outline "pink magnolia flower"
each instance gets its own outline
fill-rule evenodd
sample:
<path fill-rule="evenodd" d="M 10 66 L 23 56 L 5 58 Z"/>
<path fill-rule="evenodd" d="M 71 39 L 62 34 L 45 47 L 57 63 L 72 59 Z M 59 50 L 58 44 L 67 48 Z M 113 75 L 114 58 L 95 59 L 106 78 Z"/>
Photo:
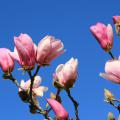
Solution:
<path fill-rule="evenodd" d="M 41 86 L 40 85 L 41 81 L 42 81 L 40 76 L 36 76 L 34 82 L 32 92 L 33 90 L 33 95 L 36 96 L 42 97 L 44 92 L 45 92 L 49 89 L 47 87 Z M 29 80 L 25 82 L 23 81 L 25 80 L 22 80 L 20 85 L 21 87 L 20 89 L 19 87 L 19 92 L 24 91 L 28 91 L 30 88 L 31 80 Z M 21 88 L 22 88 L 22 89 L 21 90 Z"/>
<path fill-rule="evenodd" d="M 14 68 L 14 61 L 10 55 L 10 53 L 11 53 L 9 49 L 4 48 L 0 48 L 0 67 L 2 68 L 3 72 L 7 73 L 12 72 L 12 71 Z"/>
<path fill-rule="evenodd" d="M 20 63 L 18 64 L 21 64 L 24 69 L 30 69 L 34 67 L 36 61 L 35 58 L 36 52 L 36 48 L 33 42 L 31 37 L 26 34 L 20 34 L 20 36 L 18 37 L 14 37 L 15 48 L 13 53 L 10 55 Z"/>
<path fill-rule="evenodd" d="M 68 88 L 72 87 L 75 81 L 76 81 L 77 76 L 78 72 L 77 74 L 78 60 L 77 59 L 71 58 L 67 63 L 58 65 L 57 69 L 56 67 L 56 72 L 53 76 L 55 80 L 58 80 L 61 85 L 68 89 Z"/>
<path fill-rule="evenodd" d="M 113 21 L 115 25 L 116 32 L 119 36 L 120 34 L 120 16 L 113 16 Z"/>
<path fill-rule="evenodd" d="M 97 23 L 96 25 L 92 25 L 90 28 L 90 30 L 99 43 L 102 48 L 106 51 L 109 52 L 111 49 L 113 45 L 113 30 L 111 25 L 109 23 L 107 26 L 102 23 Z"/>
<path fill-rule="evenodd" d="M 52 60 L 59 56 L 63 53 L 64 53 L 63 47 L 63 43 L 59 40 L 56 39 L 52 36 L 47 36 L 45 37 L 39 42 L 37 50 L 37 55 L 36 60 L 37 58 L 37 63 L 41 65 L 49 64 Z"/>
<path fill-rule="evenodd" d="M 106 62 L 105 67 L 105 72 L 107 73 L 100 73 L 100 76 L 113 82 L 116 83 L 120 84 L 120 57 L 118 60 L 114 60 Z"/>
<path fill-rule="evenodd" d="M 69 115 L 68 114 L 68 113 L 62 105 L 57 101 L 53 99 L 47 99 L 48 104 L 51 106 L 57 117 L 61 120 L 68 120 Z"/>

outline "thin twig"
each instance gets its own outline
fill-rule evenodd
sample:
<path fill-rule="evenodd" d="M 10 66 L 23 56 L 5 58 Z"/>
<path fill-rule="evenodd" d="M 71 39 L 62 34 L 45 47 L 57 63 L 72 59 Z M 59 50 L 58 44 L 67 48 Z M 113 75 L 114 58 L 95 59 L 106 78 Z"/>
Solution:
<path fill-rule="evenodd" d="M 118 105 L 119 106 L 115 105 L 112 101 L 108 102 L 110 103 L 110 105 L 114 106 L 119 112 L 120 114 L 120 106 Z"/>
<path fill-rule="evenodd" d="M 114 60 L 115 59 L 114 56 L 110 50 L 109 52 L 108 52 L 112 59 Z"/>
<path fill-rule="evenodd" d="M 120 102 L 120 100 L 115 99 L 111 101 Z"/>
<path fill-rule="evenodd" d="M 41 66 L 37 66 L 37 68 L 33 76 L 31 72 L 32 71 L 28 71 L 29 76 L 31 81 L 30 88 L 30 94 L 29 92 L 30 99 L 30 103 L 34 108 L 34 106 L 40 111 L 40 115 L 41 114 L 44 116 L 46 120 L 49 120 L 47 113 L 47 111 L 42 109 L 38 106 L 34 104 L 32 97 L 33 95 L 32 94 L 33 92 L 32 91 L 34 83 L 35 76 L 38 74 L 40 67 Z"/>
<path fill-rule="evenodd" d="M 57 89 L 56 97 L 55 101 L 56 99 L 58 102 L 59 95 L 61 90 L 59 89 Z"/>
<path fill-rule="evenodd" d="M 34 77 L 38 74 L 40 67 L 38 64 L 36 71 L 33 76 Z"/>
<path fill-rule="evenodd" d="M 67 93 L 69 98 L 70 98 L 74 105 L 75 110 L 76 120 L 80 120 L 78 114 L 78 107 L 79 105 L 75 99 L 74 101 L 74 99 L 71 95 L 70 90 L 66 90 Z"/>
<path fill-rule="evenodd" d="M 7 79 L 10 79 L 16 86 L 24 91 L 25 90 L 21 87 L 16 78 L 13 77 L 12 73 L 10 73 L 7 77 L 6 75 Z"/>
<path fill-rule="evenodd" d="M 118 106 L 116 105 L 111 101 L 109 102 L 110 104 L 111 105 L 118 109 Z"/>
<path fill-rule="evenodd" d="M 34 82 L 34 78 L 31 73 L 31 71 L 28 71 L 28 73 L 30 77 L 31 82 L 30 87 L 30 93 L 29 94 L 31 102 L 33 102 L 32 95 L 32 90 Z"/>
<path fill-rule="evenodd" d="M 35 76 L 38 74 L 40 67 L 41 66 L 37 66 L 37 68 L 33 76 L 32 75 L 31 71 L 28 71 L 28 73 L 30 77 L 31 81 L 30 88 L 30 93 L 29 93 L 31 101 L 33 102 L 32 96 L 32 92 L 34 81 Z"/>

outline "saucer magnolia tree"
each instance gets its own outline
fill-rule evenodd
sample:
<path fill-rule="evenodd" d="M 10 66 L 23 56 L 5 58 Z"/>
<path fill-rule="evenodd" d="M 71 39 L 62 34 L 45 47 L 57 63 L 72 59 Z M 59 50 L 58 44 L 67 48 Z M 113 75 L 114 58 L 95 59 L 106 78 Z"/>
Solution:
<path fill-rule="evenodd" d="M 118 84 L 120 84 L 120 57 L 118 57 L 118 58 L 113 55 L 111 51 L 113 46 L 113 29 L 111 25 L 110 24 L 106 25 L 103 23 L 99 22 L 95 25 L 92 25 L 90 28 L 90 30 L 91 32 L 98 42 L 103 50 L 105 50 L 106 53 L 110 53 L 109 54 L 111 57 L 111 59 L 106 62 L 105 65 L 105 71 L 104 73 L 100 73 L 100 75 L 101 77 L 110 81 L 113 83 Z M 120 100 L 114 97 L 114 96 L 110 90 L 106 89 L 104 89 L 104 91 L 105 101 L 117 109 L 119 113 L 120 114 Z M 115 23 L 115 29 L 118 36 L 120 35 L 120 16 L 113 16 L 112 18 L 113 20 L 114 25 Z M 116 120 L 113 113 L 109 112 L 108 115 L 108 120 Z M 120 115 L 118 116 L 118 120 L 120 120 Z"/>
<path fill-rule="evenodd" d="M 15 46 L 13 52 L 6 48 L 0 48 L 0 66 L 3 72 L 3 78 L 7 80 L 8 79 L 12 81 L 18 88 L 18 94 L 21 100 L 25 103 L 29 104 L 29 108 L 31 113 L 34 114 L 39 114 L 44 116 L 45 120 L 72 120 L 74 119 L 79 120 L 78 109 L 78 102 L 73 98 L 71 94 L 71 90 L 77 78 L 78 74 L 78 69 L 77 71 L 78 65 L 78 61 L 75 57 L 74 59 L 73 57 L 64 64 L 62 64 L 58 65 L 58 66 L 53 74 L 53 81 L 51 81 L 56 89 L 57 93 L 55 94 L 51 93 L 50 97 L 49 99 L 46 95 L 46 101 L 44 98 L 43 100 L 46 104 L 46 105 L 45 109 L 42 108 L 39 103 L 38 98 L 42 99 L 43 95 L 49 90 L 49 86 L 41 86 L 42 79 L 39 75 L 38 73 L 41 67 L 47 66 L 50 67 L 51 62 L 56 58 L 63 54 L 65 52 L 64 47 L 62 41 L 52 36 L 45 36 L 38 44 L 38 46 L 36 45 L 35 44 L 30 36 L 26 34 L 21 34 L 17 37 L 14 37 L 14 42 Z M 61 104 L 65 101 L 64 100 L 60 95 L 60 91 L 61 92 L 65 90 L 67 94 L 69 99 L 70 99 L 74 106 L 75 110 L 75 114 L 76 118 L 72 118 L 72 117 L 65 108 L 66 107 Z M 19 79 L 14 77 L 13 72 L 14 71 L 16 70 L 15 65 L 15 60 L 21 66 L 21 70 L 25 72 L 25 74 L 29 74 L 29 79 L 27 80 L 17 80 Z M 52 110 L 55 112 L 54 116 L 50 116 L 50 114 L 49 114 Z"/>

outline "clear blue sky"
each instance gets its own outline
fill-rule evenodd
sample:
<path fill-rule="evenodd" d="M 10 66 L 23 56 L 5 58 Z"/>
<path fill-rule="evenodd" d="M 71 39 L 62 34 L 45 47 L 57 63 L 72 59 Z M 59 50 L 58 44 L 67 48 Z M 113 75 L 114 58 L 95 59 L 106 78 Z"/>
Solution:
<path fill-rule="evenodd" d="M 51 66 L 47 68 L 41 69 L 39 73 L 43 79 L 43 85 L 49 86 L 49 92 L 45 94 L 44 98 L 49 98 L 50 91 L 55 92 L 56 90 L 52 86 L 52 74 L 58 64 L 63 63 L 70 59 L 72 57 L 78 58 L 79 62 L 79 77 L 73 89 L 72 88 L 72 93 L 75 98 L 79 103 L 79 113 L 81 120 L 107 120 L 107 114 L 109 111 L 114 112 L 117 117 L 118 113 L 117 110 L 106 104 L 103 100 L 104 99 L 103 92 L 104 88 L 108 88 L 114 93 L 116 97 L 120 98 L 119 93 L 120 93 L 120 89 L 119 85 L 114 84 L 110 82 L 99 77 L 99 72 L 103 72 L 105 61 L 111 58 L 101 49 L 89 30 L 90 25 L 94 24 L 99 21 L 103 22 L 107 24 L 110 23 L 113 25 L 111 17 L 114 15 L 120 14 L 120 1 L 118 0 L 63 0 L 1 0 L 0 3 L 0 47 L 6 47 L 12 50 L 14 46 L 13 42 L 13 38 L 16 34 L 17 37 L 20 33 L 28 33 L 33 39 L 36 44 L 46 35 L 53 35 L 57 38 L 61 39 L 65 45 L 66 53 L 61 56 L 52 62 Z M 6 81 L 2 79 L 2 73 L 0 70 L 0 92 L 0 120 L 44 120 L 40 115 L 33 115 L 29 113 L 28 105 L 23 103 L 20 99 L 17 94 L 17 88 L 10 81 Z M 66 92 L 62 92 L 62 97 L 65 108 L 67 109 L 71 116 L 75 116 L 74 115 L 72 104 L 68 99 L 65 93 Z M 120 53 L 120 37 L 114 37 L 114 45 L 113 52 L 117 57 Z M 14 74 L 19 80 L 23 78 L 26 79 L 29 77 L 20 75 L 23 73 L 15 71 Z M 40 104 L 43 105 L 43 100 L 40 100 Z"/>

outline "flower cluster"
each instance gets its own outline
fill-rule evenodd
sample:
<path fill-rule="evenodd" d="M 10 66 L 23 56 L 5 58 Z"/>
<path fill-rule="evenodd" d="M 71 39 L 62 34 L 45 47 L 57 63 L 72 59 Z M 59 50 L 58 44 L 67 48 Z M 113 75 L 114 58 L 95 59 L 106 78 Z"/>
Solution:
<path fill-rule="evenodd" d="M 112 52 L 111 51 L 111 50 L 113 46 L 113 29 L 111 25 L 109 23 L 107 26 L 104 24 L 100 22 L 99 21 L 96 25 L 92 25 L 90 28 L 90 32 L 91 31 L 93 35 L 99 43 L 102 48 L 107 52 L 108 52 L 112 59 L 113 60 L 108 60 L 105 65 L 105 73 L 100 73 L 100 75 L 101 77 L 106 79 L 114 83 L 119 84 L 120 84 L 120 57 L 116 58 L 118 57 L 113 56 Z M 119 112 L 120 114 L 120 104 L 119 106 L 120 100 L 116 99 L 110 90 L 106 89 L 104 91 L 105 101 L 116 108 Z M 118 36 L 120 35 L 120 16 L 113 16 L 112 18 L 115 25 L 115 29 Z M 113 114 L 114 113 L 109 112 L 108 115 L 108 120 L 115 120 L 115 118 Z M 119 118 L 117 119 L 120 119 L 120 115 Z"/>
<path fill-rule="evenodd" d="M 35 44 L 30 36 L 26 34 L 20 34 L 20 36 L 16 37 L 14 37 L 14 42 L 15 46 L 13 52 L 6 48 L 0 48 L 0 53 L 1 51 L 0 58 L 0 66 L 2 70 L 4 73 L 3 78 L 6 79 L 10 79 L 18 88 L 18 92 L 19 96 L 23 102 L 28 103 L 29 103 L 30 112 L 34 114 L 37 113 L 41 114 L 46 118 L 44 119 L 50 120 L 53 118 L 49 116 L 49 112 L 50 112 L 52 107 L 55 114 L 55 118 L 58 120 L 67 120 L 69 119 L 69 115 L 67 111 L 65 109 L 62 104 L 62 99 L 60 95 L 60 91 L 64 90 L 67 92 L 68 96 L 74 104 L 76 113 L 76 120 L 79 120 L 78 111 L 78 104 L 71 95 L 70 90 L 75 82 L 77 78 L 78 74 L 77 67 L 78 69 L 78 61 L 77 59 L 72 57 L 69 61 L 64 64 L 60 64 L 56 69 L 55 73 L 53 74 L 53 78 L 54 86 L 55 86 L 57 90 L 57 94 L 56 95 L 52 94 L 51 97 L 46 99 L 45 102 L 47 101 L 48 108 L 44 109 L 41 107 L 38 101 L 38 97 L 43 97 L 44 93 L 44 92 L 48 91 L 48 87 L 42 86 L 40 85 L 42 80 L 42 79 L 38 74 L 40 68 L 46 66 L 50 65 L 51 62 L 56 58 L 64 53 L 64 46 L 61 40 L 54 38 L 56 37 L 50 36 L 45 36 L 38 44 L 38 46 Z M 13 77 L 12 73 L 15 68 L 15 60 L 21 66 L 23 71 L 25 71 L 25 73 L 28 73 L 30 79 L 26 81 L 22 80 L 21 79 L 20 85 L 17 79 Z M 36 66 L 38 68 L 35 70 Z M 33 75 L 33 70 L 35 71 Z M 50 109 L 49 106 L 51 106 L 51 107 Z"/>

